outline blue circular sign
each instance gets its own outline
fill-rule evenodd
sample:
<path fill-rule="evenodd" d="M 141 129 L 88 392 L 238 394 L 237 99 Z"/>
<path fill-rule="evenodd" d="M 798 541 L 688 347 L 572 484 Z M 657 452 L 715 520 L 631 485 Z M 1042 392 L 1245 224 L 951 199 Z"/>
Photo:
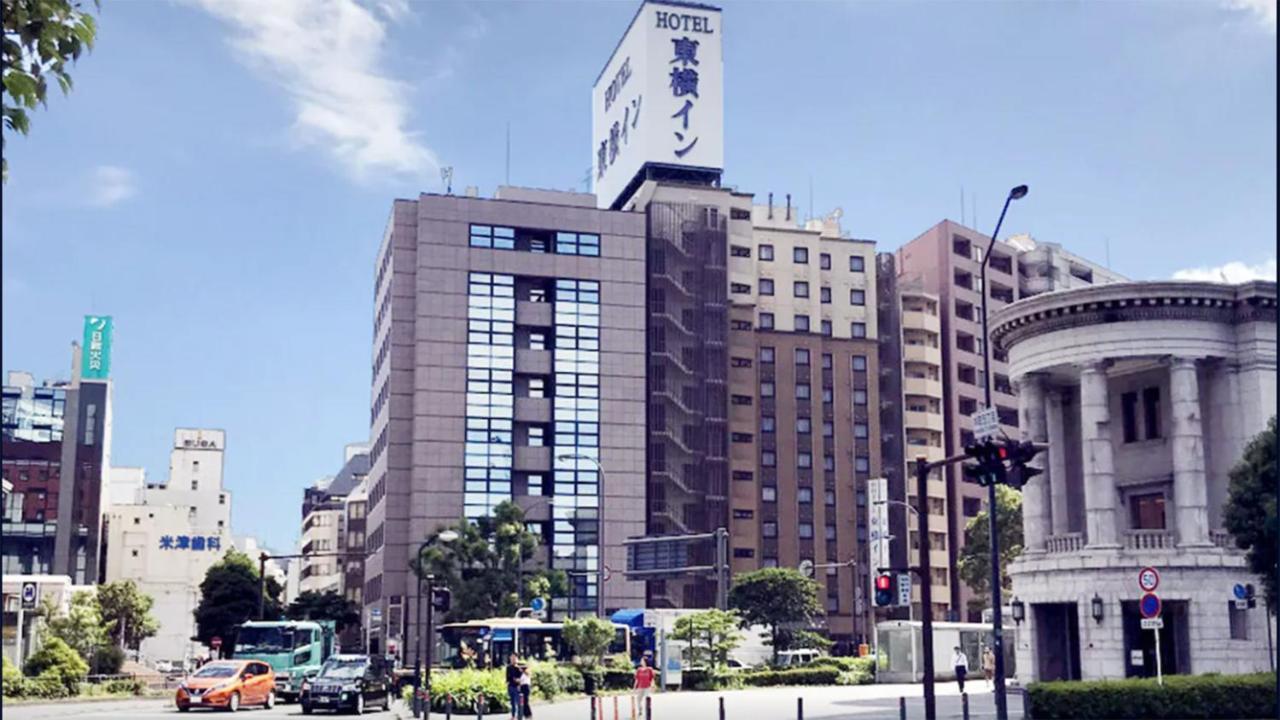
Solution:
<path fill-rule="evenodd" d="M 1247 598 L 1247 591 L 1244 585 L 1238 583 L 1233 586 L 1233 594 L 1236 599 L 1240 599 L 1242 600 Z"/>
<path fill-rule="evenodd" d="M 1145 593 L 1140 600 L 1140 611 L 1143 618 L 1151 618 L 1159 616 L 1161 609 L 1161 602 L 1158 596 L 1153 593 Z"/>
<path fill-rule="evenodd" d="M 546 603 L 544 599 L 540 597 L 534 597 L 530 603 L 530 608 L 535 612 L 541 612 L 546 608 Z"/>

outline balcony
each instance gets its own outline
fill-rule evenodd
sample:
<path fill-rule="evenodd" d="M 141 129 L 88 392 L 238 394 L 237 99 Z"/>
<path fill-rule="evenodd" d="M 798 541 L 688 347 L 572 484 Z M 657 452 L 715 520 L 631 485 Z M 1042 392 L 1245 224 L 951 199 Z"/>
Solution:
<path fill-rule="evenodd" d="M 919 330 L 935 333 L 941 333 L 941 328 L 940 319 L 937 315 L 933 315 L 920 311 L 904 311 L 902 314 L 902 325 L 904 329 Z"/>
<path fill-rule="evenodd" d="M 547 375 L 551 373 L 552 363 L 552 353 L 547 350 L 516 349 L 516 367 L 519 372 L 537 375 Z"/>
<path fill-rule="evenodd" d="M 515 446 L 513 462 L 515 471 L 544 472 L 551 470 L 551 447 Z"/>
<path fill-rule="evenodd" d="M 903 362 L 912 362 L 925 363 L 936 367 L 940 367 L 942 363 L 942 354 L 939 348 L 926 346 L 921 344 L 904 344 L 903 349 Z"/>
<path fill-rule="evenodd" d="M 904 413 L 904 425 L 908 430 L 915 429 L 925 429 L 937 432 L 943 432 L 943 417 L 941 413 L 909 411 L 909 410 Z"/>
<path fill-rule="evenodd" d="M 514 418 L 516 422 L 535 423 L 550 423 L 552 419 L 551 399 L 547 398 L 516 397 L 514 408 Z"/>
<path fill-rule="evenodd" d="M 1144 530 L 1139 530 L 1129 530 L 1125 532 L 1123 542 L 1126 550 L 1175 550 L 1174 534 L 1164 529 Z"/>
<path fill-rule="evenodd" d="M 516 320 L 517 325 L 540 327 L 549 327 L 553 325 L 552 304 L 548 302 L 517 301 Z"/>
<path fill-rule="evenodd" d="M 934 380 L 926 378 L 919 378 L 907 376 L 903 380 L 903 389 L 905 394 L 926 396 L 931 397 L 942 397 L 942 384 L 940 380 Z"/>
<path fill-rule="evenodd" d="M 1076 532 L 1048 537 L 1046 541 L 1046 552 L 1055 554 L 1062 553 L 1075 553 L 1081 551 L 1085 545 L 1083 533 Z"/>

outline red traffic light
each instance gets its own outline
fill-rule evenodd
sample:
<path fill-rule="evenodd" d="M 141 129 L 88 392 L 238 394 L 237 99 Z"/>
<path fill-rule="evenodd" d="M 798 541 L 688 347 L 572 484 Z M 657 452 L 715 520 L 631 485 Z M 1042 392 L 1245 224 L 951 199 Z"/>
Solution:
<path fill-rule="evenodd" d="M 889 575 L 885 574 L 881 574 L 875 578 L 875 586 L 876 590 L 891 590 L 891 579 Z"/>
<path fill-rule="evenodd" d="M 1009 456 L 1009 452 L 1006 446 L 1000 445 L 998 448 L 998 457 L 1002 460 L 1006 460 Z"/>

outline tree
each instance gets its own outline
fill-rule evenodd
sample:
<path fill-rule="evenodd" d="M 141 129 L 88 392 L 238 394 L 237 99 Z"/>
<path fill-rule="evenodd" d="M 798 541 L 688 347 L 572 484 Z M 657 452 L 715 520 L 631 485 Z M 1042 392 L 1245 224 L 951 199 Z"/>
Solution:
<path fill-rule="evenodd" d="M 806 624 L 822 613 L 818 597 L 818 583 L 792 568 L 766 568 L 738 576 L 730 592 L 730 605 L 740 613 L 743 627 L 755 624 L 768 626 L 770 633 L 770 641 L 775 665 L 780 647 L 780 633 L 786 629 L 784 625 Z"/>
<path fill-rule="evenodd" d="M 569 619 L 564 622 L 562 632 L 563 639 L 585 664 L 590 659 L 589 667 L 598 667 L 602 664 L 603 658 L 615 636 L 615 627 L 604 619 L 593 617 L 588 617 L 581 619 Z"/>
<path fill-rule="evenodd" d="M 54 76 L 65 95 L 72 88 L 72 81 L 67 69 L 67 62 L 77 60 L 84 50 L 92 49 L 96 34 L 96 24 L 93 16 L 83 11 L 80 0 L 3 0 L 3 116 L 5 129 L 27 134 L 30 126 L 27 111 L 46 104 L 48 76 Z M 3 176 L 7 180 L 7 158 L 3 158 Z"/>
<path fill-rule="evenodd" d="M 220 637 L 229 646 L 238 625 L 257 617 L 259 604 L 259 576 L 257 567 L 247 555 L 232 549 L 217 563 L 211 566 L 200 586 L 201 600 L 194 613 L 197 626 L 196 640 L 207 645 L 213 637 Z M 269 575 L 266 580 L 266 617 L 274 619 L 283 615 L 279 596 L 282 590 L 277 580 Z"/>
<path fill-rule="evenodd" d="M 156 635 L 159 626 L 150 612 L 154 604 L 154 599 L 140 591 L 133 580 L 124 580 L 100 586 L 97 593 L 97 600 L 106 632 L 110 635 L 121 649 L 138 649 L 141 641 Z"/>
<path fill-rule="evenodd" d="M 338 632 L 360 623 L 360 609 L 354 602 L 345 598 L 337 592 L 332 590 L 324 592 L 307 591 L 300 594 L 288 607 L 285 614 L 290 620 L 334 620 Z"/>
<path fill-rule="evenodd" d="M 1229 496 L 1224 511 L 1224 526 L 1234 536 L 1237 547 L 1247 551 L 1246 557 L 1250 570 L 1261 577 L 1267 604 L 1274 611 L 1277 605 L 1276 569 L 1277 565 L 1277 518 L 1276 433 L 1277 419 L 1272 415 L 1265 430 L 1254 437 L 1246 447 L 1241 459 L 1230 472 Z"/>
<path fill-rule="evenodd" d="M 778 644 L 781 649 L 789 650 L 810 649 L 816 649 L 824 652 L 828 651 L 835 643 L 820 633 L 810 630 L 784 630 L 779 633 Z"/>
<path fill-rule="evenodd" d="M 970 601 L 970 611 L 979 611 L 988 606 L 991 594 L 990 535 L 989 511 L 984 510 L 968 521 L 965 531 L 965 544 L 959 554 L 959 576 L 976 595 Z M 1000 484 L 996 487 L 997 523 L 1001 546 L 1001 583 L 1004 590 L 1011 591 L 1012 585 L 1009 569 L 1011 563 L 1022 554 L 1024 541 L 1022 518 L 1021 495 L 1018 491 Z"/>
<path fill-rule="evenodd" d="M 438 542 L 439 531 L 428 537 L 432 542 L 410 567 L 420 576 L 424 570 L 436 578 L 436 583 L 449 587 L 453 593 L 451 607 L 443 620 L 451 622 L 511 615 L 522 605 L 538 595 L 563 596 L 569 592 L 565 573 L 557 570 L 538 570 L 532 573 L 523 570 L 523 561 L 533 556 L 539 544 L 539 537 L 526 529 L 523 511 L 509 500 L 496 506 L 492 515 L 469 521 L 462 518 L 453 529 L 459 536 L 451 542 Z"/>
<path fill-rule="evenodd" d="M 55 677 L 62 686 L 73 695 L 77 693 L 79 684 L 88 673 L 88 666 L 77 651 L 59 638 L 51 637 L 42 643 L 41 647 L 27 659 L 24 669 L 28 676 L 39 676 L 47 673 Z"/>
<path fill-rule="evenodd" d="M 103 624 L 98 604 L 92 591 L 77 591 L 72 596 L 67 613 L 62 613 L 48 597 L 42 603 L 41 614 L 46 620 L 42 633 L 41 643 L 45 644 L 54 639 L 60 640 L 77 652 L 86 663 L 91 661 L 98 650 L 109 642 Z"/>
<path fill-rule="evenodd" d="M 713 668 L 720 668 L 726 665 L 729 653 L 741 644 L 742 634 L 739 628 L 741 619 L 735 612 L 713 609 L 678 617 L 675 624 L 670 638 L 688 643 L 684 656 L 690 667 L 704 664 Z"/>

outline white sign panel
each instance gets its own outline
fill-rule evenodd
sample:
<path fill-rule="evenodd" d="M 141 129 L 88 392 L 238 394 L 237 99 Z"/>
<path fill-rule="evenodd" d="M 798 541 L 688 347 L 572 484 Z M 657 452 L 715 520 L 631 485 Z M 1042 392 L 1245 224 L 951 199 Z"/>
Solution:
<path fill-rule="evenodd" d="M 909 607 L 911 604 L 912 586 L 910 573 L 899 573 L 897 587 L 898 592 L 897 605 L 900 607 Z"/>
<path fill-rule="evenodd" d="M 874 478 L 867 481 L 868 505 L 868 520 L 870 544 L 869 549 L 869 558 L 873 575 L 879 569 L 889 567 L 891 563 L 889 531 L 887 478 Z"/>
<path fill-rule="evenodd" d="M 1159 617 L 1153 618 L 1141 618 L 1141 629 L 1146 630 L 1150 629 L 1154 630 L 1163 628 L 1163 619 Z"/>
<path fill-rule="evenodd" d="M 996 409 L 992 407 L 975 412 L 972 416 L 974 438 L 980 442 L 994 437 L 999 433 L 998 424 L 998 414 Z"/>
<path fill-rule="evenodd" d="M 643 4 L 594 85 L 592 93 L 592 183 L 599 207 L 610 207 L 646 163 L 718 171 L 723 168 L 723 66 L 721 13 L 718 8 L 694 3 L 650 1 Z"/>

